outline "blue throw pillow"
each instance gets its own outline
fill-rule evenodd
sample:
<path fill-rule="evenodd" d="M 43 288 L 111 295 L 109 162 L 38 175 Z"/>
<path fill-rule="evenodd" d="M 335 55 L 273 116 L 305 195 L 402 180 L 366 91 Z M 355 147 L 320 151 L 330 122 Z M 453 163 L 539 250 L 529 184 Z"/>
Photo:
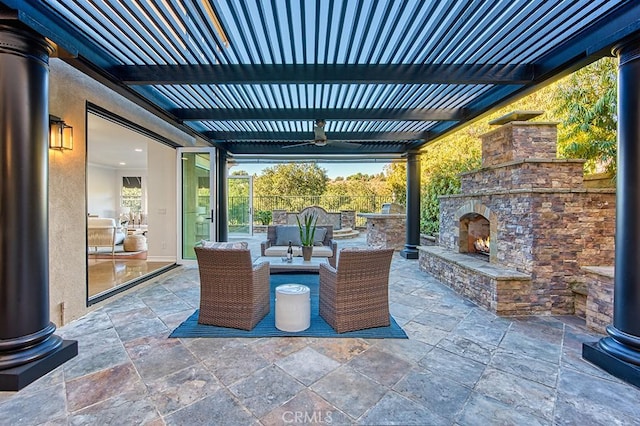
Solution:
<path fill-rule="evenodd" d="M 314 244 L 315 246 L 324 245 L 322 244 L 325 238 L 327 232 L 327 228 L 321 228 L 317 227 L 314 236 Z"/>
<path fill-rule="evenodd" d="M 276 227 L 276 241 L 275 245 L 280 246 L 287 246 L 290 240 L 294 246 L 300 246 L 301 242 L 299 228 L 297 225 L 288 226 L 290 225 L 282 225 Z"/>

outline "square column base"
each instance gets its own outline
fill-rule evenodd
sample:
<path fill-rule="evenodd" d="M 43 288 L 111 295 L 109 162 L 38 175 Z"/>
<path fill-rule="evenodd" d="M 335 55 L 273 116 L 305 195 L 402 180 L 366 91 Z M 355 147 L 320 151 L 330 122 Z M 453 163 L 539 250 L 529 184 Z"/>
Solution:
<path fill-rule="evenodd" d="M 596 342 L 583 343 L 582 353 L 582 357 L 586 360 L 592 363 L 616 377 L 628 383 L 640 388 L 640 366 L 623 361 L 600 348 L 597 341 Z"/>
<path fill-rule="evenodd" d="M 417 249 L 406 249 L 401 250 L 400 253 L 401 256 L 406 259 L 418 259 L 419 257 L 419 253 Z"/>
<path fill-rule="evenodd" d="M 43 358 L 12 368 L 0 370 L 0 391 L 18 391 L 39 378 L 45 375 L 64 363 L 77 355 L 78 351 L 77 341 L 73 340 L 63 340 L 62 345 L 55 351 Z"/>

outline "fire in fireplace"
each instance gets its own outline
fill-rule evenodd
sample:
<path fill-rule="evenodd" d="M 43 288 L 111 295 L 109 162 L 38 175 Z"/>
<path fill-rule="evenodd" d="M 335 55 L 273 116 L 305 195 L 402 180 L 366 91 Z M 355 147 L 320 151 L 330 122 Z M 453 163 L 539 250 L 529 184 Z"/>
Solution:
<path fill-rule="evenodd" d="M 490 254 L 490 237 L 488 236 L 485 238 L 478 238 L 473 244 L 476 251 L 477 252 L 488 255 Z"/>
<path fill-rule="evenodd" d="M 467 253 L 471 254 L 478 253 L 484 255 L 490 255 L 490 223 L 488 219 L 477 213 L 470 213 L 460 217 L 460 222 L 459 249 L 460 253 Z"/>

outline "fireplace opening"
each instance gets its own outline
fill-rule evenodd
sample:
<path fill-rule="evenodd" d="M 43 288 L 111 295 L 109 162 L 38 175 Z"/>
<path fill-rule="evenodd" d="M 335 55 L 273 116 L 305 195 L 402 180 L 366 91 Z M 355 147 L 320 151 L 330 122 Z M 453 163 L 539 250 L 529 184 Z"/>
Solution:
<path fill-rule="evenodd" d="M 462 216 L 460 220 L 459 252 L 470 254 L 488 261 L 490 257 L 490 223 L 488 219 L 481 215 L 476 213 L 472 213 Z"/>

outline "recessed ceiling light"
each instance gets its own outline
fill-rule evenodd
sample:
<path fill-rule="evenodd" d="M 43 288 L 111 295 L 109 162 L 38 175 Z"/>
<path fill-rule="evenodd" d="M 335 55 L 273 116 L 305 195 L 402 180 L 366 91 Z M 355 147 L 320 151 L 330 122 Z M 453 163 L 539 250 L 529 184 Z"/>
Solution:
<path fill-rule="evenodd" d="M 124 162 L 121 162 L 118 164 L 123 166 L 127 164 Z"/>
<path fill-rule="evenodd" d="M 134 148 L 134 151 L 138 152 L 142 152 L 144 151 L 140 148 L 136 148 L 135 150 Z"/>

